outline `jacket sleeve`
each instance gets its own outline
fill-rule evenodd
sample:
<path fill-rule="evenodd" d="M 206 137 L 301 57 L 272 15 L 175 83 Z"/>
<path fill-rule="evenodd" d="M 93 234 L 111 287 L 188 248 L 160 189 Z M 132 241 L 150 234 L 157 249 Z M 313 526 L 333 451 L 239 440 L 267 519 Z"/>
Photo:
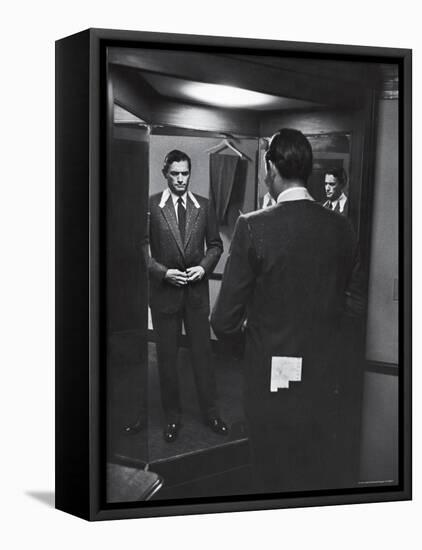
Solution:
<path fill-rule="evenodd" d="M 206 252 L 199 265 L 204 269 L 207 275 L 211 274 L 216 266 L 223 251 L 223 244 L 220 235 L 218 222 L 215 210 L 211 201 L 208 201 L 207 208 L 207 218 L 205 239 L 206 243 Z"/>
<path fill-rule="evenodd" d="M 244 216 L 240 216 L 236 225 L 229 254 L 224 272 L 221 289 L 211 316 L 211 324 L 217 337 L 222 338 L 240 333 L 246 315 L 247 306 L 255 284 L 255 274 L 256 252 L 253 245 L 250 228 L 248 222 Z"/>
<path fill-rule="evenodd" d="M 151 255 L 149 247 L 146 247 L 145 252 L 147 256 L 147 262 L 149 275 L 153 278 L 158 281 L 162 281 L 167 273 L 168 268 L 162 264 L 156 261 Z"/>
<path fill-rule="evenodd" d="M 149 211 L 148 213 L 147 224 L 146 232 L 142 240 L 141 246 L 142 250 L 143 257 L 148 269 L 149 276 L 159 282 L 163 280 L 167 272 L 168 268 L 154 259 L 151 253 L 151 239 L 150 220 L 151 216 Z"/>

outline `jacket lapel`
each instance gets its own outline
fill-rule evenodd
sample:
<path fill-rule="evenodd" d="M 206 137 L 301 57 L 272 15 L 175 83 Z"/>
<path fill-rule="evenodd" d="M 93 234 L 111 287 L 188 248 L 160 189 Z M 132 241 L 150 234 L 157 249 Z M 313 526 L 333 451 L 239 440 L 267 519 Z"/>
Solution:
<path fill-rule="evenodd" d="M 171 230 L 171 232 L 175 240 L 182 255 L 184 254 L 184 247 L 182 243 L 180 233 L 172 200 L 169 198 L 161 210 L 163 215 Z"/>
<path fill-rule="evenodd" d="M 199 214 L 200 209 L 195 207 L 192 201 L 188 195 L 186 206 L 187 204 L 186 220 L 186 224 L 185 239 L 184 248 L 186 249 L 193 231 L 195 224 L 196 219 Z"/>

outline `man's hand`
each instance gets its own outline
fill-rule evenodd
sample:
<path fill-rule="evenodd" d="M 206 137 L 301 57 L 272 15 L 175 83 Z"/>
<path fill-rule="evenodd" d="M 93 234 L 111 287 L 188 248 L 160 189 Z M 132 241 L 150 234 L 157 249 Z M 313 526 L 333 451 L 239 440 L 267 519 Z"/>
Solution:
<path fill-rule="evenodd" d="M 187 274 L 177 269 L 168 269 L 164 277 L 167 282 L 175 286 L 181 287 L 186 285 L 188 281 Z"/>
<path fill-rule="evenodd" d="M 201 280 L 204 276 L 205 275 L 205 271 L 203 267 L 201 266 L 195 266 L 187 269 L 186 272 L 188 278 L 188 282 L 195 282 Z"/>

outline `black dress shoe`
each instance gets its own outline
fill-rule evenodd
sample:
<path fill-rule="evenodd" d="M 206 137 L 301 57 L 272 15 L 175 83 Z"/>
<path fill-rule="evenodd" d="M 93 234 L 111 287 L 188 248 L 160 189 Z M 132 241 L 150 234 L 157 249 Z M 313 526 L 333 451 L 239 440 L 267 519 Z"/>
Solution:
<path fill-rule="evenodd" d="M 227 435 L 229 430 L 228 429 L 227 425 L 225 423 L 222 419 L 217 417 L 212 417 L 214 418 L 209 418 L 207 421 L 207 425 L 216 433 L 222 435 Z"/>
<path fill-rule="evenodd" d="M 139 433 L 146 428 L 146 424 L 144 420 L 142 419 L 137 419 L 135 423 L 130 425 L 125 426 L 124 429 L 125 433 L 129 435 L 135 435 Z"/>
<path fill-rule="evenodd" d="M 177 439 L 180 427 L 180 423 L 169 423 L 164 430 L 164 440 L 169 443 L 173 442 Z"/>

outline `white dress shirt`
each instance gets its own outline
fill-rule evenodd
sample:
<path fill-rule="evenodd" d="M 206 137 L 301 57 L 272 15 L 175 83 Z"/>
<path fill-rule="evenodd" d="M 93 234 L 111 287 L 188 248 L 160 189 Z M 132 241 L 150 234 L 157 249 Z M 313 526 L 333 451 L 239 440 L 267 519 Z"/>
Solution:
<path fill-rule="evenodd" d="M 264 195 L 262 205 L 262 209 L 269 208 L 267 207 L 273 206 L 277 203 L 276 202 L 269 192 L 268 192 Z"/>
<path fill-rule="evenodd" d="M 327 203 L 331 202 L 332 208 L 332 210 L 336 210 L 337 205 L 338 203 L 338 210 L 341 214 L 343 212 L 345 205 L 345 204 L 347 200 L 347 196 L 343 193 L 338 197 L 338 199 L 334 201 L 329 201 L 328 199 Z"/>
<path fill-rule="evenodd" d="M 170 193 L 173 203 L 176 215 L 176 218 L 179 223 L 178 216 L 178 203 L 180 197 L 182 200 L 182 204 L 186 211 L 187 192 L 186 192 L 182 195 L 177 195 L 174 193 L 170 191 Z"/>
<path fill-rule="evenodd" d="M 291 187 L 278 195 L 277 199 L 277 203 L 292 201 L 301 200 L 307 200 L 314 201 L 313 198 L 305 187 Z"/>
<path fill-rule="evenodd" d="M 169 188 L 166 188 L 162 193 L 159 205 L 160 208 L 163 208 L 169 198 L 171 197 L 173 202 L 174 207 L 177 221 L 178 221 L 178 215 L 177 202 L 180 196 L 175 194 L 171 192 Z M 192 193 L 188 191 L 181 196 L 183 205 L 186 210 L 187 197 L 188 195 L 191 200 L 196 208 L 201 208 L 198 202 Z"/>

